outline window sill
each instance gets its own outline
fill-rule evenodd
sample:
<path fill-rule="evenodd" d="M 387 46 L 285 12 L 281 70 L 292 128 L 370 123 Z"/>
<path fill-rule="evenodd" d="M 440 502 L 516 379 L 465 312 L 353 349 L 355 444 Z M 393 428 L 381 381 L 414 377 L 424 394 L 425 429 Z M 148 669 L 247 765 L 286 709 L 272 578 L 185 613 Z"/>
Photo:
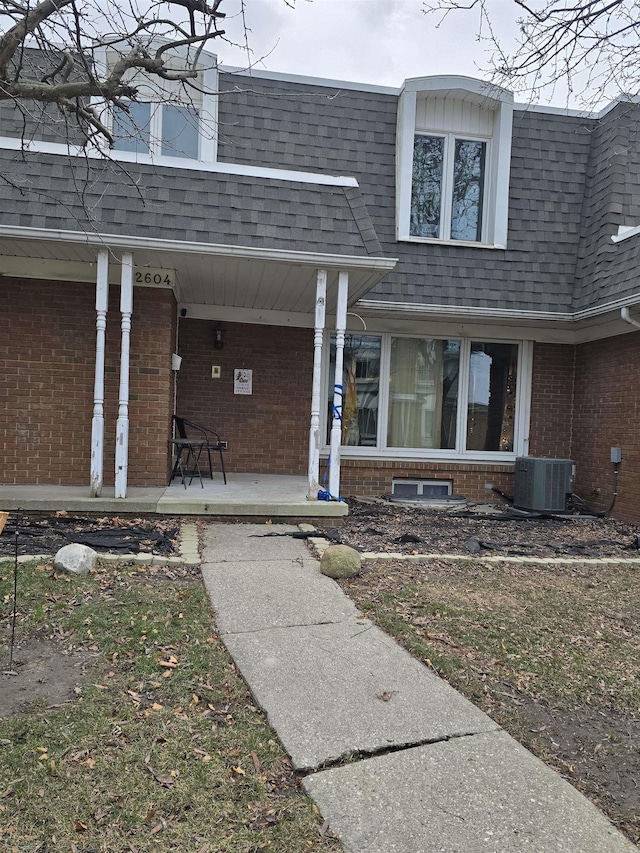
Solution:
<path fill-rule="evenodd" d="M 506 250 L 506 245 L 481 242 L 477 242 L 456 240 L 447 240 L 436 238 L 426 238 L 409 235 L 397 235 L 397 241 L 401 242 L 420 243 L 424 244 L 474 248 L 479 249 L 502 250 Z"/>
<path fill-rule="evenodd" d="M 352 447 L 343 445 L 340 449 L 340 458 L 344 460 L 390 461 L 397 462 L 426 462 L 452 464 L 468 464 L 513 465 L 520 454 L 513 452 L 476 452 L 456 453 L 452 451 L 446 451 L 411 449 L 392 449 L 378 450 L 368 447 Z M 330 448 L 326 447 L 321 452 L 321 457 L 328 457 Z"/>

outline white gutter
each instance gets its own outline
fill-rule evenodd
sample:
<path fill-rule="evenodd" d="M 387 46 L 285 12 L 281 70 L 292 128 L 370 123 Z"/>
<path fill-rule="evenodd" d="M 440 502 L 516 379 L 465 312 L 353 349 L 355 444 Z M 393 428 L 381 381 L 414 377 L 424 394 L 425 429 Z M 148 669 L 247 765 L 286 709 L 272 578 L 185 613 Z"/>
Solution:
<path fill-rule="evenodd" d="M 393 270 L 398 260 L 394 258 L 343 255 L 216 244 L 208 244 L 191 241 L 184 241 L 108 234 L 97 232 L 92 233 L 0 225 L 0 237 L 4 236 L 19 239 L 26 239 L 72 243 L 101 248 L 132 249 L 171 252 L 181 254 L 197 254 L 211 256 L 290 263 L 306 266 L 323 267 L 342 269 L 366 269 L 383 272 Z"/>
<path fill-rule="evenodd" d="M 625 306 L 625 307 L 621 308 L 621 316 L 624 321 L 633 326 L 640 329 L 640 323 L 632 318 L 631 317 L 629 311 L 629 307 Z"/>
<path fill-rule="evenodd" d="M 359 309 L 370 311 L 398 312 L 420 315 L 449 315 L 457 319 L 464 318 L 476 319 L 481 318 L 514 319 L 563 322 L 573 322 L 598 316 L 630 306 L 636 305 L 640 299 L 640 293 L 636 293 L 623 298 L 597 306 L 572 312 L 538 312 L 529 310 L 523 311 L 515 309 L 496 309 L 474 306 L 466 306 L 411 303 L 400 303 L 388 301 L 365 299 L 358 300 L 356 304 Z"/>

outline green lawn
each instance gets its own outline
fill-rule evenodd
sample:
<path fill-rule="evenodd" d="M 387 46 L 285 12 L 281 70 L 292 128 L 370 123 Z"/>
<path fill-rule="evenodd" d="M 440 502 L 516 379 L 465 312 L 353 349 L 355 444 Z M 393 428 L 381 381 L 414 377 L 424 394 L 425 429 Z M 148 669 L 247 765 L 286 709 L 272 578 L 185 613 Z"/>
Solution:
<path fill-rule="evenodd" d="M 0 849 L 19 852 L 89 851 L 197 851 L 201 853 L 254 853 L 261 850 L 278 851 L 339 850 L 339 844 L 322 832 L 321 819 L 312 803 L 302 794 L 286 757 L 215 633 L 211 609 L 200 578 L 180 571 L 172 578 L 162 569 L 128 567 L 100 569 L 83 581 L 55 575 L 49 566 L 20 567 L 18 637 L 54 638 L 61 655 L 83 651 L 91 657 L 77 698 L 52 708 L 42 701 L 0 720 Z M 12 566 L 4 562 L 0 569 L 0 670 L 8 668 L 8 642 L 13 596 Z"/>

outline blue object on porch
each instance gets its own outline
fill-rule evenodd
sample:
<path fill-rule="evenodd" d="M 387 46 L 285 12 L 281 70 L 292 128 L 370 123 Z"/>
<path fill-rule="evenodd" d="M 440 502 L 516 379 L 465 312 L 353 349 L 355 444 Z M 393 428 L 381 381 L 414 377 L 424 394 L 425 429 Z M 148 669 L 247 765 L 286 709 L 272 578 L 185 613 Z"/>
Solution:
<path fill-rule="evenodd" d="M 345 499 L 340 496 L 333 496 L 327 487 L 327 483 L 331 461 L 331 457 L 328 456 L 326 465 L 322 481 L 323 488 L 318 491 L 317 499 L 321 501 L 327 501 L 346 502 Z"/>

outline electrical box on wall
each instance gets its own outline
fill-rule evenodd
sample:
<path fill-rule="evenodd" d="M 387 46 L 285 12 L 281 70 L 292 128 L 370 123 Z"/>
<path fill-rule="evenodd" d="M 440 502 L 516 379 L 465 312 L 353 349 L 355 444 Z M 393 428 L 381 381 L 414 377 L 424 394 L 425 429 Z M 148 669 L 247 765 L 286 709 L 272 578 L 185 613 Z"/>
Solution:
<path fill-rule="evenodd" d="M 217 365 L 215 365 L 211 367 L 211 378 L 216 379 L 222 378 L 221 377 L 221 366 Z"/>

